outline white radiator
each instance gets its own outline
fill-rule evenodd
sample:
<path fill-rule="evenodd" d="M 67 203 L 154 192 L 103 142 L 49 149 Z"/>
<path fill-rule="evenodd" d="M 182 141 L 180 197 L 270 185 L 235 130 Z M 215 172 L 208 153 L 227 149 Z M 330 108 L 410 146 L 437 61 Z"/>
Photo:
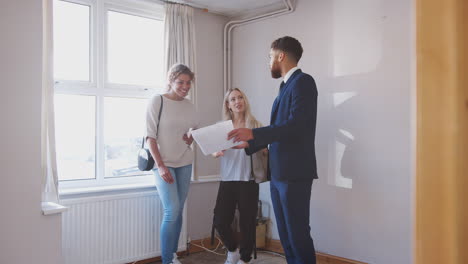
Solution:
<path fill-rule="evenodd" d="M 139 260 L 160 256 L 160 225 L 162 218 L 162 206 L 156 191 L 145 192 L 62 200 L 63 204 L 70 208 L 63 214 L 62 223 L 62 242 L 64 264 L 114 264 L 127 263 Z M 186 250 L 186 210 L 184 210 L 184 221 L 179 242 L 179 251 Z"/>

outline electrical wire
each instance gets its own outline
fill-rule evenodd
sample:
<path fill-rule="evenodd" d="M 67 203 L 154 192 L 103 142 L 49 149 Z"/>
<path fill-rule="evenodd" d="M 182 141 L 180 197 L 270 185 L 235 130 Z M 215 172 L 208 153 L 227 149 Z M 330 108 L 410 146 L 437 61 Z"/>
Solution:
<path fill-rule="evenodd" d="M 217 246 L 213 249 L 210 249 L 206 247 L 205 246 L 203 240 L 204 242 L 203 238 L 201 241 L 201 245 L 194 244 L 190 242 L 188 244 L 201 248 L 208 252 L 218 255 L 223 256 L 227 255 L 227 250 L 228 249 L 224 248 L 225 252 L 224 254 L 223 254 L 216 252 L 219 248 L 222 243 L 221 239 L 217 236 L 215 234 L 215 238 L 219 241 L 218 242 Z M 284 258 L 286 258 L 284 254 L 279 253 L 267 250 L 257 250 L 257 252 L 259 252 L 272 255 L 277 256 Z M 224 247 L 224 243 L 223 246 Z"/>
<path fill-rule="evenodd" d="M 216 247 L 212 250 L 206 247 L 205 246 L 203 240 L 201 240 L 201 245 L 194 244 L 190 242 L 189 243 L 189 244 L 203 249 L 208 252 L 218 255 L 223 256 L 227 255 L 227 250 L 224 251 L 226 252 L 222 254 L 215 251 L 219 250 L 219 248 L 222 243 L 222 242 L 218 236 L 215 236 L 215 237 L 218 241 L 218 243 Z"/>

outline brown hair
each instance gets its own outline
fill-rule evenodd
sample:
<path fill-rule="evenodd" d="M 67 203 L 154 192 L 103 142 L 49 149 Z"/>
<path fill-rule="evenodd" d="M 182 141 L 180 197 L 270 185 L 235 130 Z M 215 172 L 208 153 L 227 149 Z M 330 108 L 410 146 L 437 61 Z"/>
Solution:
<path fill-rule="evenodd" d="M 179 63 L 172 65 L 171 67 L 168 71 L 167 76 L 167 91 L 169 91 L 171 89 L 170 84 L 176 80 L 181 74 L 185 74 L 189 76 L 191 79 L 193 81 L 195 77 L 195 74 L 191 71 L 189 67 L 183 64 Z"/>

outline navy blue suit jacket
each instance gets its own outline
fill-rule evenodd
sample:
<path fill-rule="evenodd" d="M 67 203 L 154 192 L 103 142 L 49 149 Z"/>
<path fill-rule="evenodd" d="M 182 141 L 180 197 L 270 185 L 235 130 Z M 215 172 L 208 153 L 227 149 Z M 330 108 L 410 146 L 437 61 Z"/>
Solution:
<path fill-rule="evenodd" d="M 283 86 L 272 107 L 270 126 L 253 129 L 253 133 L 254 139 L 248 141 L 249 147 L 245 149 L 246 153 L 250 155 L 264 148 L 269 144 L 268 175 L 270 179 L 285 182 L 299 182 L 310 181 L 317 178 L 316 160 L 315 151 L 315 141 L 317 106 L 317 99 L 318 93 L 314 79 L 309 75 L 300 70 L 296 70 L 287 81 L 287 83 Z"/>

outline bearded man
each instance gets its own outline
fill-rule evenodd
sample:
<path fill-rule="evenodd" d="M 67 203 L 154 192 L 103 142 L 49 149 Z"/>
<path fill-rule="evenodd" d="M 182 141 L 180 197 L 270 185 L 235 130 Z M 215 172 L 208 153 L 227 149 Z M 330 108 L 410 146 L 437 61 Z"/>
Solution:
<path fill-rule="evenodd" d="M 303 52 L 302 46 L 298 40 L 288 36 L 276 40 L 271 44 L 270 55 L 270 68 L 272 77 L 276 79 L 283 78 L 278 95 L 273 104 L 269 126 L 254 129 L 242 128 L 232 130 L 228 135 L 228 139 L 234 138 L 235 142 L 245 141 L 241 146 L 245 149 L 246 153 L 250 155 L 268 146 L 269 150 L 268 171 L 272 203 L 274 209 L 278 231 L 288 264 L 316 264 L 315 249 L 310 233 L 310 203 L 312 183 L 317 177 L 315 149 L 315 142 L 317 107 L 317 99 L 318 93 L 314 79 L 309 75 L 301 71 L 297 66 Z"/>

